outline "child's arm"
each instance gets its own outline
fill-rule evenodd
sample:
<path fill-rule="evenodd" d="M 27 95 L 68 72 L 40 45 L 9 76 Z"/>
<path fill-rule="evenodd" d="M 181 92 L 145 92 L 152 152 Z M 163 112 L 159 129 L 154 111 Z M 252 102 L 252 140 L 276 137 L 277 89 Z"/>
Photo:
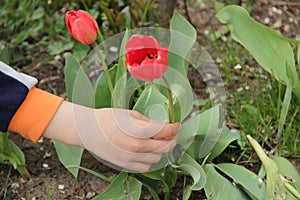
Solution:
<path fill-rule="evenodd" d="M 33 87 L 37 83 L 36 79 L 21 73 L 16 72 L 0 61 L 0 131 L 10 131 L 19 133 L 24 137 L 35 142 L 44 134 L 45 137 L 57 140 L 69 144 L 83 147 L 91 151 L 99 157 L 122 167 L 138 171 L 146 171 L 154 163 L 159 161 L 163 153 L 168 151 L 176 145 L 177 139 L 176 135 L 179 129 L 180 124 L 170 124 L 156 121 L 152 121 L 135 111 L 108 108 L 106 109 L 93 109 L 73 104 L 65 101 L 61 98 Z M 159 140 L 162 138 L 169 138 L 169 140 Z"/>
<path fill-rule="evenodd" d="M 56 111 L 59 107 L 63 100 L 62 98 L 43 91 L 35 87 L 37 80 L 34 78 L 24 74 L 17 72 L 7 65 L 0 61 L 0 114 L 0 131 L 5 132 L 7 131 L 16 132 L 22 135 L 22 136 L 35 142 L 40 138 Z"/>

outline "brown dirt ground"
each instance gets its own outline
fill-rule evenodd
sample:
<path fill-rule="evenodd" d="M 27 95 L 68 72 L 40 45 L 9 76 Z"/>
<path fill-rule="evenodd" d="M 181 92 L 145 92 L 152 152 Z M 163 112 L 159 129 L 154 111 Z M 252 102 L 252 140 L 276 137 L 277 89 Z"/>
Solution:
<path fill-rule="evenodd" d="M 51 199 L 57 200 L 64 199 L 88 199 L 87 196 L 92 197 L 102 192 L 109 184 L 88 173 L 81 171 L 79 180 L 75 180 L 71 174 L 60 164 L 51 141 L 44 139 L 43 142 L 35 144 L 22 138 L 14 133 L 9 136 L 24 152 L 26 159 L 27 167 L 32 176 L 31 180 L 25 180 L 19 175 L 17 171 L 12 170 L 8 183 L 11 192 L 10 199 L 47 199 L 49 194 Z M 251 15 L 257 20 L 263 23 L 269 21 L 267 25 L 282 32 L 286 36 L 294 38 L 299 35 L 300 11 L 300 3 L 297 1 L 257 0 L 254 5 Z M 35 61 L 22 68 L 22 71 L 38 78 L 39 82 L 38 87 L 55 94 L 65 97 L 65 93 L 62 68 L 63 69 L 62 61 L 58 61 L 56 65 L 46 64 L 36 65 L 40 61 Z M 209 31 L 211 23 L 218 29 L 219 23 L 214 17 L 214 9 L 210 0 L 196 7 L 192 7 L 197 0 L 192 0 L 188 10 L 190 14 L 187 15 L 183 1 L 178 0 L 176 6 L 178 11 L 189 18 L 199 33 L 199 39 L 205 41 L 207 31 Z M 113 174 L 114 171 L 103 165 L 86 152 L 83 157 L 82 164 L 83 166 L 108 176 Z M 6 165 L 0 165 L 0 198 L 3 191 L 7 175 L 9 173 L 10 167 Z M 181 199 L 183 177 L 180 177 L 176 186 L 172 191 L 172 199 Z M 203 192 L 195 192 L 190 199 L 204 199 Z M 283 12 L 276 13 L 270 16 L 269 12 L 274 6 Z M 292 161 L 300 172 L 300 161 L 296 159 Z M 142 199 L 150 199 L 149 195 L 145 192 Z M 59 185 L 63 185 L 64 189 L 59 189 Z M 48 168 L 43 167 L 43 164 L 48 164 Z M 265 20 L 267 16 L 270 20 Z"/>

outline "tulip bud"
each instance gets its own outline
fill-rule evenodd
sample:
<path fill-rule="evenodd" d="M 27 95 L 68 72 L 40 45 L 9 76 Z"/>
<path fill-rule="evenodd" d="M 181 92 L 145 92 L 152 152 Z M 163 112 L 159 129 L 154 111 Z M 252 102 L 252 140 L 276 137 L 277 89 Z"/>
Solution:
<path fill-rule="evenodd" d="M 76 10 L 72 10 L 67 12 L 65 17 L 66 25 L 68 30 L 74 38 L 84 44 L 92 44 L 96 39 L 98 32 L 98 25 L 96 21 L 90 14 L 85 11 L 81 10 L 75 11 Z"/>

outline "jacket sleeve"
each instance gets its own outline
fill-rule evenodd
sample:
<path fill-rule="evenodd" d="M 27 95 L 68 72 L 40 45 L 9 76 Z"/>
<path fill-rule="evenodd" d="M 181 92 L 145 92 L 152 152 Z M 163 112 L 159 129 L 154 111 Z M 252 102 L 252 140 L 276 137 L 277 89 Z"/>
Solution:
<path fill-rule="evenodd" d="M 34 78 L 22 73 L 17 72 L 7 65 L 0 61 L 0 131 L 4 132 L 9 131 L 18 133 L 24 137 L 35 142 L 41 137 L 63 100 L 63 98 L 50 94 L 35 87 L 38 80 Z"/>

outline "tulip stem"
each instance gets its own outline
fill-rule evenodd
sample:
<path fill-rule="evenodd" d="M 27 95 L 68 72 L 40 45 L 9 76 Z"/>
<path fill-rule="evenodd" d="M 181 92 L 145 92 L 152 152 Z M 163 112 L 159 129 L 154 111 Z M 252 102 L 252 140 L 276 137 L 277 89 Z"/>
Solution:
<path fill-rule="evenodd" d="M 105 76 L 109 89 L 109 90 L 111 94 L 112 97 L 113 94 L 113 86 L 110 75 L 108 69 L 108 68 L 105 62 L 104 58 L 103 58 L 101 53 L 97 47 L 97 46 L 94 42 L 92 45 L 94 48 L 97 55 L 100 60 L 100 61 L 103 66 L 103 68 Z"/>
<path fill-rule="evenodd" d="M 169 100 L 169 121 L 170 123 L 174 123 L 175 122 L 174 119 L 174 107 L 173 103 L 172 92 L 169 84 L 166 78 L 163 76 L 162 78 L 166 86 L 168 98 Z"/>

